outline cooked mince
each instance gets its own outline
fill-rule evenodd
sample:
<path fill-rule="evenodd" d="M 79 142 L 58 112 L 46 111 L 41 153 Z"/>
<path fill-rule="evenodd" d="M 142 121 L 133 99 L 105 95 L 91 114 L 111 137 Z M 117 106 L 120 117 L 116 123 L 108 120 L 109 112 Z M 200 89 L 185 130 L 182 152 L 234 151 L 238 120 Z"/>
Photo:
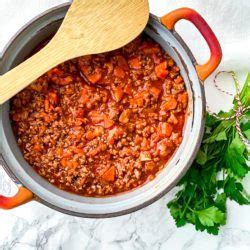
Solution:
<path fill-rule="evenodd" d="M 182 141 L 182 134 L 188 100 L 188 96 L 179 69 L 171 57 L 156 43 L 145 36 L 141 36 L 126 46 L 113 52 L 81 57 L 61 64 L 48 72 L 14 97 L 12 101 L 10 115 L 17 142 L 26 160 L 37 172 L 51 183 L 64 190 L 87 196 L 101 196 L 112 195 L 133 189 L 154 178 L 174 153 Z"/>

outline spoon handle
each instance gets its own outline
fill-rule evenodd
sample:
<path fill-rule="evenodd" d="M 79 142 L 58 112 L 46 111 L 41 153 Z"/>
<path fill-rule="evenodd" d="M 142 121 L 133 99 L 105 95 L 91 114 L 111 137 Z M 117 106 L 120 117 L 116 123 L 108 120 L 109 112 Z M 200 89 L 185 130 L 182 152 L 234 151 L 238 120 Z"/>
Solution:
<path fill-rule="evenodd" d="M 0 104 L 2 104 L 8 100 L 16 94 L 49 70 L 62 62 L 66 60 L 59 46 L 54 46 L 55 44 L 50 42 L 50 43 L 37 53 L 16 67 L 11 70 L 0 77 Z"/>

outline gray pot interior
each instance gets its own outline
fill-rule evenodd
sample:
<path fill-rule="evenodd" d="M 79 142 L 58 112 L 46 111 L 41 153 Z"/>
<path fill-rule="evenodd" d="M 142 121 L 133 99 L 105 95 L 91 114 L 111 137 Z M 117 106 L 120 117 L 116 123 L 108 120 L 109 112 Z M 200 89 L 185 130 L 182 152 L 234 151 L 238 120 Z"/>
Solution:
<path fill-rule="evenodd" d="M 189 115 L 185 126 L 183 142 L 173 157 L 168 163 L 166 167 L 160 172 L 154 180 L 130 192 L 106 198 L 92 198 L 75 195 L 61 190 L 52 185 L 44 179 L 40 177 L 24 159 L 16 143 L 11 127 L 9 116 L 9 101 L 0 107 L 0 149 L 9 170 L 17 179 L 37 196 L 39 200 L 47 205 L 63 212 L 79 216 L 88 217 L 110 217 L 125 214 L 134 211 L 147 205 L 158 199 L 175 186 L 177 182 L 186 172 L 193 160 L 199 147 L 203 131 L 204 103 L 205 103 L 203 87 L 200 84 L 194 66 L 194 59 L 185 46 L 179 37 L 166 29 L 156 19 L 151 16 L 148 25 L 144 32 L 160 44 L 170 55 L 175 61 L 180 68 L 186 84 L 190 99 L 189 102 Z M 6 48 L 1 62 L 0 73 L 4 73 L 24 60 L 39 44 L 53 35 L 58 28 L 69 6 L 68 4 L 53 9 L 37 18 L 30 23 L 16 36 L 12 40 Z"/>

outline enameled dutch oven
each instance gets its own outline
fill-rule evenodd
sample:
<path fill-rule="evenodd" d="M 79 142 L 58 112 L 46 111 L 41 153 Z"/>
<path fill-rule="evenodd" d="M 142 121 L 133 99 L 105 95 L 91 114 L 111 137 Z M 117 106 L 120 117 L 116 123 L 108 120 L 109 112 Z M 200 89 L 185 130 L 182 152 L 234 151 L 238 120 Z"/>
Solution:
<path fill-rule="evenodd" d="M 9 209 L 20 205 L 33 199 L 59 211 L 73 215 L 84 217 L 102 218 L 116 216 L 126 214 L 147 206 L 161 197 L 174 187 L 190 166 L 199 148 L 203 134 L 204 126 L 205 102 L 204 89 L 202 83 L 217 67 L 221 59 L 222 54 L 220 46 L 214 34 L 206 22 L 198 13 L 191 9 L 185 8 L 181 8 L 170 13 L 160 18 L 150 15 L 148 24 L 144 31 L 149 36 L 163 47 L 166 51 L 175 61 L 180 69 L 185 82 L 189 97 L 188 115 L 184 130 L 183 141 L 177 151 L 164 169 L 157 175 L 155 179 L 140 187 L 129 192 L 113 196 L 102 198 L 83 197 L 63 191 L 54 186 L 38 175 L 24 159 L 17 145 L 13 134 L 9 117 L 9 102 L 7 102 L 0 107 L 0 150 L 1 156 L 0 165 L 3 165 L 6 171 L 19 186 L 19 190 L 14 197 L 8 197 L 0 196 L 0 208 Z M 19 32 L 9 43 L 2 56 L 0 64 L 0 74 L 3 74 L 21 62 L 42 42 L 53 36 L 59 27 L 69 7 L 69 4 L 64 4 L 50 10 L 34 19 Z M 174 30 L 175 23 L 181 19 L 186 19 L 193 23 L 201 33 L 208 44 L 211 52 L 211 56 L 207 63 L 203 65 L 198 65 L 186 45 Z"/>

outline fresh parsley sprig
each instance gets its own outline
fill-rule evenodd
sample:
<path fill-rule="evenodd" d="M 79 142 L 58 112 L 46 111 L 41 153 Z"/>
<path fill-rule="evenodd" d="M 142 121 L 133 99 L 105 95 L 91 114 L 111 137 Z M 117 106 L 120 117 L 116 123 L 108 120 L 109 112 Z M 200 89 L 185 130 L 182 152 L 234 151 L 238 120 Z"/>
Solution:
<path fill-rule="evenodd" d="M 235 128 L 235 120 L 229 120 L 227 121 L 218 119 L 211 115 L 206 114 L 205 134 L 201 146 L 196 158 L 188 172 L 179 183 L 180 189 L 175 198 L 167 204 L 178 228 L 188 223 L 195 225 L 196 230 L 202 231 L 206 230 L 210 234 L 218 234 L 220 226 L 226 224 L 226 203 L 227 199 L 233 200 L 241 205 L 246 204 L 250 204 L 250 199 L 243 186 L 242 181 L 250 169 L 249 166 L 250 153 L 242 142 Z M 249 73 L 240 95 L 240 99 L 244 107 L 250 107 L 250 75 Z M 249 140 L 250 138 L 250 111 L 246 111 L 241 120 L 241 130 Z M 229 117 L 235 112 L 231 110 L 228 112 L 220 112 L 219 117 Z M 237 107 L 237 102 L 234 100 L 234 107 Z"/>

